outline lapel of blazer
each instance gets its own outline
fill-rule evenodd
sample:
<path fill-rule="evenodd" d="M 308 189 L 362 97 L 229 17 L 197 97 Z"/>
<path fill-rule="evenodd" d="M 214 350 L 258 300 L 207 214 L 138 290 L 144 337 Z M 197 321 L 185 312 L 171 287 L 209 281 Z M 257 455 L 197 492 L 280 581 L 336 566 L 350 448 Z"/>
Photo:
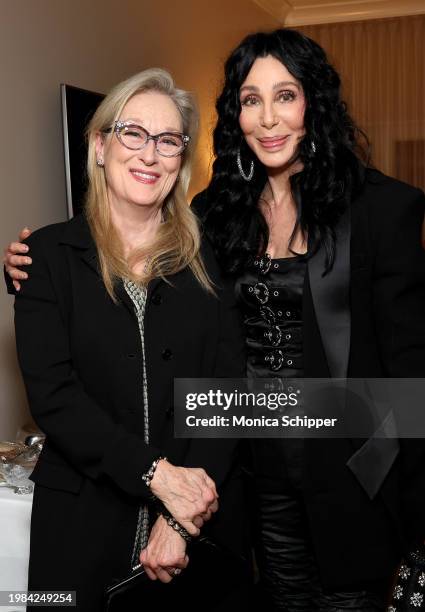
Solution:
<path fill-rule="evenodd" d="M 354 202 L 348 204 L 335 229 L 335 259 L 333 268 L 323 277 L 325 254 L 324 249 L 320 248 L 308 263 L 309 281 L 316 318 L 320 332 L 323 346 L 327 359 L 331 377 L 336 378 L 346 378 L 348 374 L 348 368 L 351 339 L 351 320 L 350 297 L 351 265 L 350 257 L 351 249 L 351 212 Z M 366 167 L 359 161 L 357 169 L 361 183 L 366 184 Z"/>
<path fill-rule="evenodd" d="M 70 220 L 66 226 L 60 241 L 61 244 L 65 244 L 73 247 L 78 251 L 78 255 L 100 278 L 101 275 L 97 249 L 92 237 L 85 215 L 81 214 Z M 131 312 L 133 315 L 134 311 L 133 304 L 124 287 L 122 282 L 117 284 L 116 295 Z M 155 278 L 148 284 L 147 303 L 149 303 L 152 295 L 162 281 L 162 278 Z M 173 275 L 170 279 L 175 279 Z"/>
<path fill-rule="evenodd" d="M 59 242 L 61 244 L 67 245 L 72 247 L 78 251 L 78 255 L 96 274 L 100 275 L 100 271 L 96 246 L 92 238 L 88 224 L 83 214 L 79 214 L 70 220 L 66 225 L 63 233 Z"/>
<path fill-rule="evenodd" d="M 76 251 L 79 258 L 101 279 L 101 274 L 99 260 L 96 246 L 91 234 L 87 221 L 84 215 L 80 214 L 69 221 L 61 238 L 60 243 L 73 247 Z M 130 298 L 125 290 L 122 281 L 116 286 L 116 295 L 121 303 L 125 305 L 132 315 L 134 313 L 134 307 Z"/>
<path fill-rule="evenodd" d="M 351 232 L 351 210 L 348 206 L 336 229 L 336 255 L 334 264 L 330 272 L 323 277 L 324 261 L 324 252 L 322 248 L 308 261 L 309 279 L 315 312 L 330 372 L 332 378 L 347 378 L 351 330 L 350 295 L 350 254 Z M 399 444 L 395 433 L 393 416 L 390 410 L 378 429 L 349 459 L 346 464 L 358 480 L 371 500 L 377 495 L 399 451 Z"/>
<path fill-rule="evenodd" d="M 309 279 L 314 308 L 330 372 L 332 378 L 347 378 L 347 373 L 350 348 L 351 323 L 349 293 L 350 283 L 350 239 L 351 235 L 350 208 L 349 205 L 340 219 L 335 230 L 336 236 L 336 252 L 335 259 L 332 269 L 323 277 L 323 272 L 325 268 L 325 250 L 321 247 L 308 262 L 308 269 Z"/>

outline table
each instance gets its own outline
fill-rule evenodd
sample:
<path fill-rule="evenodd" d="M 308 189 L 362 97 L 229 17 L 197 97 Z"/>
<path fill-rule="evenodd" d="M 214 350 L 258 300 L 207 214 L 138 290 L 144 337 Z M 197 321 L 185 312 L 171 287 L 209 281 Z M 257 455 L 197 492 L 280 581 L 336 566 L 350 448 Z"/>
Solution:
<path fill-rule="evenodd" d="M 30 523 L 32 500 L 32 494 L 17 495 L 11 488 L 0 487 L 0 591 L 27 590 L 28 562 L 29 557 Z M 22 606 L 0 607 L 0 612 L 20 612 L 26 609 Z"/>

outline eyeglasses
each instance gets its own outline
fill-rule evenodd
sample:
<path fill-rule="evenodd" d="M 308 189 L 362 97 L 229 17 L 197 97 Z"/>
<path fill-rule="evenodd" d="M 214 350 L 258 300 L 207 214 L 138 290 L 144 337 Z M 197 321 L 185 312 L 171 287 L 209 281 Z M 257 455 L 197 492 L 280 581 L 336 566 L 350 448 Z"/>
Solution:
<path fill-rule="evenodd" d="M 182 154 L 190 140 L 190 136 L 174 132 L 164 132 L 156 135 L 152 135 L 144 128 L 130 121 L 116 121 L 113 127 L 103 130 L 104 134 L 113 131 L 122 145 L 131 150 L 139 150 L 144 148 L 150 139 L 155 142 L 156 151 L 162 156 L 167 157 L 174 157 Z"/>

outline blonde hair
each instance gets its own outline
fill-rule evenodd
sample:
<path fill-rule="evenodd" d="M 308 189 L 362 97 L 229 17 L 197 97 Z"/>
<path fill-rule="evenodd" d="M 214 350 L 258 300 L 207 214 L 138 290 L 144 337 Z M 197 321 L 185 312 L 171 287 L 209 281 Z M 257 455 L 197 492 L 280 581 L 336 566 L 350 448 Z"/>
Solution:
<path fill-rule="evenodd" d="M 201 239 L 197 219 L 188 204 L 187 195 L 191 172 L 191 166 L 198 128 L 198 114 L 196 104 L 191 94 L 176 87 L 170 74 L 163 69 L 154 68 L 140 72 L 114 87 L 101 103 L 90 122 L 87 132 L 88 144 L 87 170 L 89 183 L 86 199 L 86 215 L 92 235 L 97 247 L 102 277 L 109 295 L 116 301 L 114 286 L 118 279 L 130 279 L 137 283 L 146 285 L 149 281 L 158 276 L 162 278 L 180 271 L 188 266 L 200 284 L 208 291 L 214 293 L 211 283 L 199 252 Z M 122 242 L 112 222 L 108 200 L 107 185 L 104 169 L 96 164 L 96 136 L 104 130 L 110 128 L 119 119 L 124 107 L 131 98 L 137 94 L 152 91 L 158 92 L 170 97 L 176 106 L 182 118 L 183 130 L 191 139 L 182 156 L 179 178 L 162 204 L 162 214 L 163 222 L 159 225 L 154 241 L 134 251 L 128 259 L 125 258 Z M 141 260 L 148 262 L 142 274 L 137 275 L 132 271 Z M 103 134 L 103 138 L 115 138 L 113 131 L 109 134 Z"/>

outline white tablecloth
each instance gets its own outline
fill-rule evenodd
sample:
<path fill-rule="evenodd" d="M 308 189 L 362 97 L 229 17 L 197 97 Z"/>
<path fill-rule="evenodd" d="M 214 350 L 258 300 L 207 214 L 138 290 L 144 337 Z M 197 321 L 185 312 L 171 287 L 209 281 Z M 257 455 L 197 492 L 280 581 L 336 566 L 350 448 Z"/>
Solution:
<path fill-rule="evenodd" d="M 27 590 L 28 563 L 29 555 L 30 521 L 32 502 L 32 495 L 19 495 L 14 493 L 12 489 L 0 487 L 0 591 Z M 22 606 L 0 607 L 0 612 L 19 611 L 26 609 Z"/>

